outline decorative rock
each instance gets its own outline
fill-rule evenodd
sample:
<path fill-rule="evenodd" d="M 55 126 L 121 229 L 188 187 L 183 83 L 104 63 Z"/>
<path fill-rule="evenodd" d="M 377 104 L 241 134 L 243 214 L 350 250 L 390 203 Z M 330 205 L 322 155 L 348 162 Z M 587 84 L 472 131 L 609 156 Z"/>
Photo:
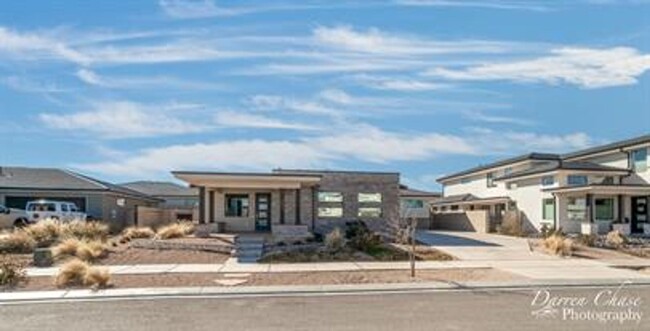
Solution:
<path fill-rule="evenodd" d="M 33 256 L 33 261 L 35 266 L 40 267 L 49 267 L 53 265 L 53 260 L 52 251 L 48 248 L 38 248 L 34 251 Z"/>

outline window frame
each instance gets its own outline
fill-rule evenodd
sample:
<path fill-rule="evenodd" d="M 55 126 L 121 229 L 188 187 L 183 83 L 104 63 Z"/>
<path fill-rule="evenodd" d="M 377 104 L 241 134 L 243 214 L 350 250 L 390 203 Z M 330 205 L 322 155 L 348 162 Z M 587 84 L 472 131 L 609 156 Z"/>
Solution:
<path fill-rule="evenodd" d="M 614 198 L 610 197 L 606 198 L 594 198 L 594 218 L 597 220 L 613 220 L 615 217 L 615 203 Z M 603 202 L 604 201 L 609 201 L 610 203 L 608 207 L 610 207 L 607 217 L 600 217 L 599 214 L 599 202 Z M 602 203 L 600 206 L 603 207 Z"/>
<path fill-rule="evenodd" d="M 556 180 L 554 175 L 545 175 L 547 176 L 542 176 L 540 180 L 540 185 L 543 187 L 547 187 L 552 186 L 556 184 Z M 550 183 L 546 182 L 547 179 L 550 179 L 551 181 Z"/>
<path fill-rule="evenodd" d="M 357 201 L 360 203 L 382 203 L 383 199 L 383 194 L 379 192 L 361 192 L 357 194 Z M 370 196 L 378 196 L 380 200 L 364 199 L 362 201 L 362 196 L 366 196 L 366 198 Z"/>
<path fill-rule="evenodd" d="M 334 191 L 319 191 L 318 194 L 317 199 L 318 197 L 318 202 L 323 203 L 342 203 L 344 199 L 343 194 L 342 192 Z M 326 196 L 328 195 L 336 195 L 340 198 L 339 199 L 333 200 L 327 200 L 323 198 Z"/>
<path fill-rule="evenodd" d="M 342 218 L 343 216 L 343 207 L 341 206 L 319 206 L 317 212 L 318 217 L 321 218 Z M 326 209 L 331 210 L 340 210 L 340 215 L 325 215 L 321 212 Z"/>
<path fill-rule="evenodd" d="M 555 220 L 556 206 L 556 202 L 554 198 L 544 198 L 546 199 L 542 199 L 542 220 L 545 221 L 551 221 Z M 552 210 L 551 215 L 547 215 L 547 204 L 550 200 L 552 206 Z"/>
<path fill-rule="evenodd" d="M 589 181 L 588 177 L 587 175 L 575 174 L 573 175 L 567 175 L 567 185 L 570 186 L 579 186 L 588 185 Z M 571 179 L 574 178 L 572 179 L 579 178 L 584 178 L 584 182 L 578 183 L 571 183 Z"/>
<path fill-rule="evenodd" d="M 630 152 L 630 167 L 633 171 L 638 172 L 644 172 L 648 170 L 648 149 L 645 147 L 641 148 L 635 149 Z M 641 167 L 638 166 L 639 163 L 643 163 Z M 638 157 L 642 154 L 643 158 Z"/>
<path fill-rule="evenodd" d="M 381 218 L 383 214 L 383 211 L 381 207 L 377 206 L 373 207 L 359 207 L 357 211 L 357 213 L 358 217 L 363 218 Z M 362 215 L 362 210 L 369 211 L 369 210 L 378 211 L 378 214 L 373 215 L 369 216 Z"/>
<path fill-rule="evenodd" d="M 403 201 L 402 199 L 403 207 L 404 209 L 409 208 L 416 209 L 420 209 L 424 208 L 424 200 L 418 199 L 404 199 Z M 411 204 L 413 202 L 418 202 L 418 206 L 415 206 Z"/>
<path fill-rule="evenodd" d="M 224 197 L 225 208 L 224 209 L 224 217 L 233 218 L 246 218 L 250 217 L 250 194 L 225 194 Z M 230 203 L 231 199 L 246 199 L 246 205 L 242 204 L 240 208 L 241 213 L 237 213 L 233 214 L 230 209 L 231 204 Z M 243 212 L 245 208 L 245 213 Z"/>
<path fill-rule="evenodd" d="M 494 183 L 494 179 L 495 173 L 493 172 L 489 172 L 487 173 L 486 174 L 486 187 L 489 188 L 493 188 L 498 186 Z"/>

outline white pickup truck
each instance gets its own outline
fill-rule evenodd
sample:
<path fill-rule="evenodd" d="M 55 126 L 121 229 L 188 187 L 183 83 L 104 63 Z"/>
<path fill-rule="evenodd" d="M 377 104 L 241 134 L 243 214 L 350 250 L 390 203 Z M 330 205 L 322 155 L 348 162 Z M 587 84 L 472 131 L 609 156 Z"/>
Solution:
<path fill-rule="evenodd" d="M 22 227 L 28 224 L 29 217 L 25 211 L 18 209 L 8 208 L 0 204 L 0 228 Z"/>
<path fill-rule="evenodd" d="M 64 222 L 68 222 L 77 220 L 84 221 L 86 220 L 87 215 L 79 210 L 77 206 L 73 203 L 60 201 L 44 200 L 38 200 L 36 201 L 31 201 L 27 203 L 26 209 L 30 222 L 36 222 L 47 219 L 57 220 Z"/>

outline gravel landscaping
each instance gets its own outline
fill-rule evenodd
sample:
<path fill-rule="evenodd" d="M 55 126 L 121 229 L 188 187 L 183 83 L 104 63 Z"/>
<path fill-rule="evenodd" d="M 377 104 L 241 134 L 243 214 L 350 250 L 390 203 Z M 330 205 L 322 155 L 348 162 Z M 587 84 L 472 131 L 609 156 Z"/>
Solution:
<path fill-rule="evenodd" d="M 495 269 L 486 268 L 476 269 L 456 269 L 418 270 L 415 278 L 410 278 L 408 270 L 386 270 L 342 272 L 313 272 L 291 273 L 263 273 L 246 274 L 241 277 L 247 281 L 240 286 L 302 285 L 353 284 L 389 283 L 429 282 L 433 281 L 452 282 L 477 281 L 502 281 L 521 280 L 523 277 Z M 224 276 L 218 273 L 206 274 L 191 274 L 129 275 L 113 275 L 111 282 L 115 288 L 163 287 L 214 286 L 222 286 L 214 281 Z M 29 281 L 14 290 L 18 291 L 55 290 L 52 277 L 31 277 Z"/>

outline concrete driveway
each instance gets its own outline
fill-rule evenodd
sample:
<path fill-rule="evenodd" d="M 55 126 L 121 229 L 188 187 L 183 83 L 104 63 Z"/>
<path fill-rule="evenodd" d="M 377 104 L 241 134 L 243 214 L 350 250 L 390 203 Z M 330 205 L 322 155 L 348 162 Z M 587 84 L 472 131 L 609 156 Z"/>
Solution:
<path fill-rule="evenodd" d="M 420 231 L 416 234 L 418 239 L 425 244 L 446 252 L 462 260 L 471 261 L 495 261 L 493 260 L 505 261 L 509 260 L 513 261 L 550 260 L 558 258 L 555 257 L 530 251 L 527 239 L 500 235 L 469 232 L 451 231 Z"/>

